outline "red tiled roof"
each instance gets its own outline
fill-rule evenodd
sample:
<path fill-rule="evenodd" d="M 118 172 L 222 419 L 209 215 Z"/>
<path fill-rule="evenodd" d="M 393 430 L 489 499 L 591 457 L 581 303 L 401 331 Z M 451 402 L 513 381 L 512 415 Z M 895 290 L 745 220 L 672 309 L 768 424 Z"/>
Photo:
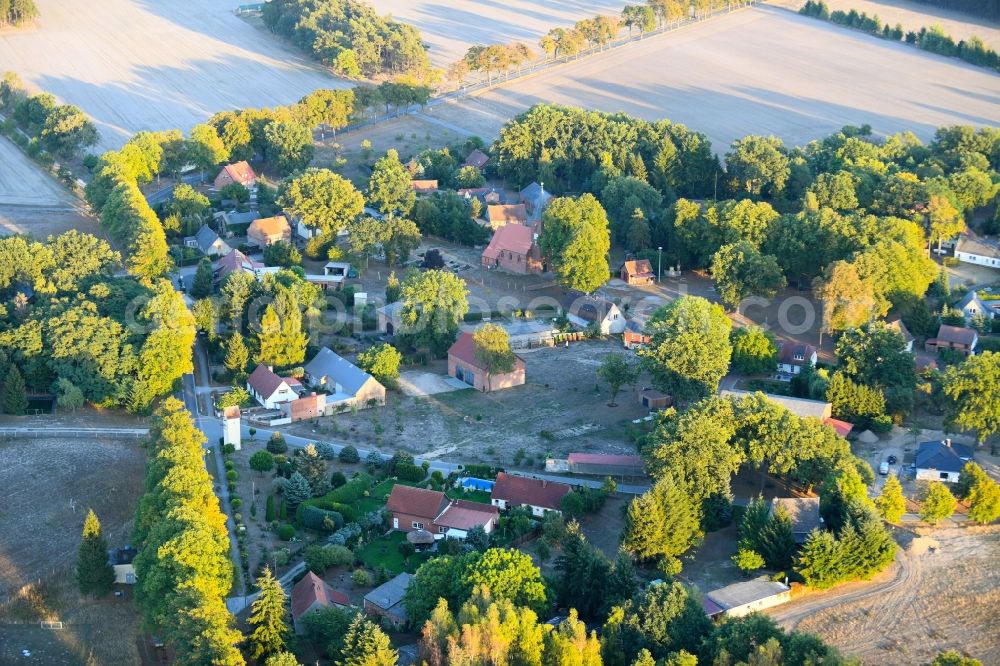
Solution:
<path fill-rule="evenodd" d="M 447 498 L 443 492 L 406 486 L 397 484 L 393 486 L 385 507 L 391 512 L 396 512 L 419 517 L 426 518 L 428 522 L 432 522 L 440 513 L 447 502 Z"/>
<path fill-rule="evenodd" d="M 411 181 L 411 188 L 417 192 L 424 192 L 433 191 L 438 189 L 438 180 L 434 179 L 419 180 L 415 179 Z"/>
<path fill-rule="evenodd" d="M 624 267 L 628 275 L 635 277 L 650 277 L 654 276 L 649 260 L 642 259 L 640 260 L 628 261 L 624 262 Z"/>
<path fill-rule="evenodd" d="M 466 531 L 478 526 L 485 526 L 497 518 L 499 510 L 494 506 L 463 500 L 454 500 L 434 521 L 435 525 Z"/>
<path fill-rule="evenodd" d="M 502 250 L 526 256 L 530 253 L 534 243 L 534 235 L 531 228 L 518 224 L 508 224 L 498 228 L 483 253 L 483 257 L 490 259 L 498 259 Z"/>
<path fill-rule="evenodd" d="M 571 491 L 571 486 L 562 483 L 511 476 L 501 472 L 497 477 L 490 498 L 500 499 L 516 505 L 525 504 L 550 509 L 559 510 L 561 498 Z"/>
<path fill-rule="evenodd" d="M 264 236 L 273 236 L 290 234 L 291 228 L 286 218 L 282 215 L 277 215 L 266 218 L 259 218 L 253 221 L 246 232 L 249 236 L 253 231 Z"/>
<path fill-rule="evenodd" d="M 478 367 L 479 364 L 476 358 L 473 334 L 468 332 L 461 334 L 454 344 L 448 349 L 448 356 L 454 356 L 459 360 L 471 366 Z"/>
<path fill-rule="evenodd" d="M 953 344 L 972 345 L 977 336 L 976 330 L 943 324 L 939 328 L 936 338 Z"/>
<path fill-rule="evenodd" d="M 474 149 L 468 156 L 463 166 L 472 166 L 478 168 L 482 168 L 488 162 L 490 158 L 478 149 Z"/>
<path fill-rule="evenodd" d="M 248 385 L 256 391 L 260 395 L 267 398 L 274 394 L 281 384 L 285 380 L 276 374 L 265 364 L 259 364 L 247 380 Z"/>
<path fill-rule="evenodd" d="M 235 182 L 243 184 L 251 179 L 255 179 L 256 175 L 247 161 L 242 161 L 226 165 L 222 168 L 232 179 Z"/>
<path fill-rule="evenodd" d="M 347 594 L 341 591 L 334 590 L 310 570 L 293 588 L 291 594 L 291 613 L 294 621 L 318 601 L 324 606 L 337 605 L 346 606 L 350 604 Z"/>
<path fill-rule="evenodd" d="M 524 204 L 495 204 L 487 206 L 487 217 L 491 222 L 502 221 L 506 224 L 513 223 L 517 223 L 524 224 L 528 218 L 526 207 Z"/>
<path fill-rule="evenodd" d="M 846 438 L 853 428 L 853 424 L 848 422 L 828 417 L 824 419 L 823 423 L 833 428 L 839 436 Z"/>

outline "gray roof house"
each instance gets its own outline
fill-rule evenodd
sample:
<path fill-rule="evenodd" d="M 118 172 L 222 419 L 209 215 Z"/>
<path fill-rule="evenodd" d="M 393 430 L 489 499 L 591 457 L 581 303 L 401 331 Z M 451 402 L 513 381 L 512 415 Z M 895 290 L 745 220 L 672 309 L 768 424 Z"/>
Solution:
<path fill-rule="evenodd" d="M 770 513 L 773 513 L 779 507 L 783 508 L 789 515 L 791 519 L 793 536 L 797 544 L 803 544 L 812 530 L 821 526 L 823 521 L 820 515 L 820 498 L 772 498 Z"/>
<path fill-rule="evenodd" d="M 926 481 L 942 481 L 952 483 L 959 481 L 960 473 L 965 464 L 973 459 L 973 451 L 971 447 L 953 442 L 949 439 L 944 440 L 923 442 L 919 445 L 915 458 L 916 479 Z"/>
<path fill-rule="evenodd" d="M 959 261 L 995 268 L 1000 268 L 1000 245 L 994 240 L 969 234 L 964 234 L 959 239 L 955 248 L 955 256 Z"/>
<path fill-rule="evenodd" d="M 703 607 L 706 614 L 713 619 L 723 615 L 734 617 L 741 617 L 751 613 L 782 604 L 790 600 L 790 588 L 782 583 L 771 581 L 764 577 L 749 581 L 737 583 L 709 592 L 703 599 Z"/>
<path fill-rule="evenodd" d="M 976 289 L 969 291 L 963 299 L 955 306 L 962 311 L 967 320 L 980 314 L 984 315 L 988 319 L 992 319 L 1000 316 L 1000 300 L 984 300 Z"/>
<path fill-rule="evenodd" d="M 211 257 L 218 257 L 228 254 L 231 250 L 230 246 L 223 240 L 219 236 L 216 232 L 207 225 L 202 225 L 194 237 L 198 248 L 204 255 Z"/>
<path fill-rule="evenodd" d="M 563 299 L 561 306 L 562 313 L 570 323 L 582 328 L 586 328 L 592 325 L 596 326 L 602 335 L 618 335 L 624 332 L 627 320 L 617 305 L 605 299 L 576 292 L 569 292 Z"/>
<path fill-rule="evenodd" d="M 401 573 L 391 580 L 369 592 L 363 599 L 365 614 L 382 618 L 396 628 L 404 628 L 409 620 L 404 601 L 405 592 L 413 576 L 407 573 Z"/>
<path fill-rule="evenodd" d="M 365 407 L 372 399 L 377 404 L 385 404 L 385 387 L 367 373 L 324 346 L 304 367 L 304 382 L 314 389 L 329 392 L 327 404 Z"/>

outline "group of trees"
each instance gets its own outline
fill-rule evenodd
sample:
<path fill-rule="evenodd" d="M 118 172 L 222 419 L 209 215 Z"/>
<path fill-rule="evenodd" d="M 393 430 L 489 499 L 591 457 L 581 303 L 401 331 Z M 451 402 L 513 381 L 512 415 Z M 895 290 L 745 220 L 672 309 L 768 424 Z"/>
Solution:
<path fill-rule="evenodd" d="M 150 457 L 146 468 L 145 494 L 141 497 L 135 519 L 134 542 L 140 550 L 134 561 L 137 577 L 135 597 L 143 615 L 144 627 L 161 633 L 175 650 L 177 663 L 190 665 L 211 663 L 240 666 L 245 662 L 237 646 L 243 639 L 224 603 L 232 584 L 233 565 L 229 558 L 229 541 L 225 520 L 203 459 L 204 435 L 197 429 L 190 415 L 178 400 L 169 397 L 158 410 L 149 435 Z"/>
<path fill-rule="evenodd" d="M 839 10 L 831 11 L 823 0 L 807 0 L 799 13 L 855 28 L 883 38 L 915 45 L 922 49 L 942 55 L 960 58 L 972 64 L 993 69 L 1000 70 L 1000 54 L 985 44 L 982 39 L 974 35 L 967 40 L 961 40 L 957 42 L 938 25 L 929 28 L 921 27 L 919 31 L 904 32 L 902 25 L 898 23 L 894 26 L 883 24 L 877 15 L 869 16 L 865 13 L 853 9 L 847 12 Z"/>
<path fill-rule="evenodd" d="M 430 65 L 419 31 L 412 26 L 379 16 L 369 3 L 359 0 L 277 0 L 264 5 L 263 21 L 271 31 L 289 38 L 301 48 L 340 74 L 350 77 L 370 77 L 377 74 L 423 76 L 430 73 Z"/>
<path fill-rule="evenodd" d="M 73 105 L 57 103 L 54 96 L 48 93 L 30 95 L 14 72 L 5 72 L 0 83 L 0 110 L 7 114 L 13 123 L 32 138 L 25 147 L 32 156 L 44 151 L 60 159 L 68 159 L 77 155 L 84 149 L 97 143 L 98 133 L 95 125 L 81 109 Z M 29 0 L 7 0 L 7 8 L 3 7 L 4 2 L 0 2 L 0 28 L 8 21 L 16 25 L 23 21 L 34 17 L 34 4 Z M 16 142 L 20 135 L 12 134 Z"/>
<path fill-rule="evenodd" d="M 609 275 L 608 254 L 610 247 L 610 237 L 606 213 L 598 200 L 589 193 L 577 198 L 561 197 L 553 199 L 543 213 L 542 228 L 538 243 L 542 253 L 549 261 L 561 284 L 568 289 L 589 293 L 605 283 Z"/>
<path fill-rule="evenodd" d="M 599 15 L 592 18 L 582 19 L 576 22 L 572 27 L 552 29 L 540 39 L 539 44 L 547 57 L 554 58 L 574 55 L 586 48 L 602 47 L 614 41 L 618 36 L 622 22 L 617 16 Z M 643 31 L 649 29 L 644 22 L 637 22 L 630 14 L 627 23 L 631 32 L 632 27 L 637 26 Z"/>
<path fill-rule="evenodd" d="M 17 236 L 0 239 L 0 292 L 7 304 L 0 313 L 0 347 L 6 350 L 5 361 L 17 369 L 26 386 L 41 392 L 54 392 L 67 407 L 79 407 L 84 401 L 108 407 L 125 407 L 134 412 L 145 412 L 155 398 L 171 391 L 175 381 L 192 368 L 190 350 L 195 336 L 195 323 L 183 300 L 166 280 L 155 280 L 144 286 L 130 279 L 112 275 L 121 260 L 105 241 L 72 230 L 41 243 Z M 35 297 L 32 303 L 23 293 L 30 287 Z M 0 368 L 7 376 L 9 367 Z"/>
<path fill-rule="evenodd" d="M 39 13 L 34 0 L 0 0 L 0 28 L 11 26 L 19 26 L 37 17 Z"/>
<path fill-rule="evenodd" d="M 533 58 L 534 54 L 528 46 L 519 42 L 508 44 L 475 45 L 469 48 L 459 67 L 451 69 L 453 77 L 456 72 L 473 71 L 481 71 L 486 73 L 488 81 L 491 85 L 494 74 L 508 73 L 511 68 L 519 69 Z"/>

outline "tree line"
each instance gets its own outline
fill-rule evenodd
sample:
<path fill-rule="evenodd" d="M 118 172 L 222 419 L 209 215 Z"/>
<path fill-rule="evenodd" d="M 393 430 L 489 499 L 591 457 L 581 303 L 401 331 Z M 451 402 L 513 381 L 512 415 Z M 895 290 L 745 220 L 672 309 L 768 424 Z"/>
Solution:
<path fill-rule="evenodd" d="M 60 105 L 50 93 L 30 94 L 15 72 L 5 72 L 0 83 L 0 111 L 9 115 L 3 126 L 4 133 L 28 152 L 29 156 L 50 164 L 53 157 L 68 159 L 79 155 L 82 150 L 98 142 L 98 133 L 94 124 L 81 109 L 73 105 Z M 27 140 L 17 129 L 32 137 Z"/>
<path fill-rule="evenodd" d="M 921 27 L 919 31 L 904 31 L 901 25 L 897 23 L 894 27 L 887 24 L 883 24 L 877 15 L 869 16 L 864 12 L 835 10 L 831 12 L 823 0 L 808 0 L 798 13 L 854 28 L 892 41 L 901 41 L 940 55 L 959 58 L 971 64 L 1000 71 L 1000 54 L 985 44 L 982 39 L 974 35 L 965 40 L 956 41 L 939 26 Z"/>
<path fill-rule="evenodd" d="M 371 5 L 361 0 L 275 0 L 265 4 L 262 17 L 265 24 L 272 32 L 287 37 L 317 60 L 332 68 L 335 72 L 352 78 L 380 75 L 409 75 L 421 79 L 430 73 L 430 65 L 419 31 L 412 26 L 378 15 Z"/>
<path fill-rule="evenodd" d="M 76 408 L 85 402 L 106 407 L 123 407 L 138 414 L 147 411 L 155 398 L 169 392 L 180 375 L 191 371 L 190 349 L 195 335 L 194 321 L 180 296 L 166 280 L 155 280 L 144 285 L 114 274 L 122 259 L 105 241 L 72 230 L 41 243 L 19 235 L 0 239 L 0 290 L 5 304 L 0 310 L 0 344 L 3 376 L 23 387 L 57 395 L 61 406 Z"/>
<path fill-rule="evenodd" d="M 18 27 L 36 18 L 40 14 L 34 0 L 0 0 L 0 28 L 11 26 Z"/>

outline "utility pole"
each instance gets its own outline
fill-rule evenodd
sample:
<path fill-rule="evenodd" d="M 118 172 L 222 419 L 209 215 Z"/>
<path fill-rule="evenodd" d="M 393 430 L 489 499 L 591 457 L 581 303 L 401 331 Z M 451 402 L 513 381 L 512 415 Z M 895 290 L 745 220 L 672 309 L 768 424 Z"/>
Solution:
<path fill-rule="evenodd" d="M 657 280 L 658 284 L 661 280 L 662 246 L 658 246 L 658 261 Z"/>

